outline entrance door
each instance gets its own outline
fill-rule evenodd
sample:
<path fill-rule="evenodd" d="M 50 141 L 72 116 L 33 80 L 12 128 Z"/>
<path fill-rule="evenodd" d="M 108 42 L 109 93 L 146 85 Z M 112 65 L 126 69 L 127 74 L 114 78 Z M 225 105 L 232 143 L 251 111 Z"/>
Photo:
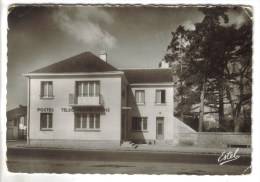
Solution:
<path fill-rule="evenodd" d="M 13 128 L 7 128 L 7 140 L 12 140 L 13 138 Z"/>
<path fill-rule="evenodd" d="M 163 140 L 164 138 L 164 118 L 162 117 L 157 117 L 156 120 L 156 139 L 159 140 Z"/>

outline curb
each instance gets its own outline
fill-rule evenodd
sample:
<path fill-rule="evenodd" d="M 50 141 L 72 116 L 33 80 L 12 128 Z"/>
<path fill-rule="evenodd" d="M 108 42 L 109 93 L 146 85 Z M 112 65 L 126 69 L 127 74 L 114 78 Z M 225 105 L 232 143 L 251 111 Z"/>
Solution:
<path fill-rule="evenodd" d="M 58 150 L 65 151 L 99 151 L 118 152 L 140 152 L 159 153 L 174 153 L 185 154 L 204 155 L 220 155 L 224 151 L 228 151 L 225 149 L 223 149 L 223 151 L 186 151 L 190 149 L 187 148 L 187 150 L 157 150 L 151 149 L 153 150 L 145 149 L 137 149 L 111 148 L 102 148 L 104 149 L 96 148 L 62 148 L 56 147 L 58 148 L 52 147 L 40 147 L 22 146 L 17 146 L 15 147 L 11 147 L 7 148 L 7 152 L 9 150 L 49 150 L 54 151 Z M 249 152 L 238 152 L 237 154 L 241 155 L 242 156 L 251 156 L 251 151 Z"/>

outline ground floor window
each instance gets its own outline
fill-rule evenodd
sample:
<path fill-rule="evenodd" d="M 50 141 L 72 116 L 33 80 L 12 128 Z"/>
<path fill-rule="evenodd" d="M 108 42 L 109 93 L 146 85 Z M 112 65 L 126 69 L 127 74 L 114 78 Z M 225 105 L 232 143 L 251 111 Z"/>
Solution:
<path fill-rule="evenodd" d="M 100 114 L 90 114 L 82 113 L 79 113 L 75 114 L 75 129 L 78 130 L 87 130 L 96 129 L 100 129 Z"/>
<path fill-rule="evenodd" d="M 147 117 L 132 117 L 132 130 L 135 131 L 146 131 L 147 129 Z"/>
<path fill-rule="evenodd" d="M 40 129 L 43 130 L 51 130 L 53 127 L 53 114 L 51 113 L 41 113 L 40 120 Z"/>

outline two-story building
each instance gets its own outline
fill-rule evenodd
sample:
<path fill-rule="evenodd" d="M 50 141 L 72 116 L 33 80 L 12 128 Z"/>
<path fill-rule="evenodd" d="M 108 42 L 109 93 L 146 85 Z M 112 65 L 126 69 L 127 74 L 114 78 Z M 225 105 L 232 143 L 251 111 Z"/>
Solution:
<path fill-rule="evenodd" d="M 130 69 L 120 70 L 111 65 L 107 61 L 107 56 L 104 52 L 98 57 L 89 52 L 87 52 L 23 75 L 28 78 L 28 130 L 27 137 L 30 143 L 44 142 L 53 143 L 61 145 L 67 142 L 91 143 L 115 145 L 119 145 L 123 141 L 132 141 L 140 143 L 163 142 L 171 143 L 173 141 L 174 133 L 173 109 L 174 105 L 173 100 L 173 90 L 172 71 L 168 68 L 146 69 Z"/>
<path fill-rule="evenodd" d="M 27 127 L 26 128 L 27 116 L 27 106 L 19 105 L 20 106 L 11 110 L 7 111 L 6 115 L 7 117 L 7 122 L 6 139 L 9 140 L 19 140 L 26 139 Z"/>

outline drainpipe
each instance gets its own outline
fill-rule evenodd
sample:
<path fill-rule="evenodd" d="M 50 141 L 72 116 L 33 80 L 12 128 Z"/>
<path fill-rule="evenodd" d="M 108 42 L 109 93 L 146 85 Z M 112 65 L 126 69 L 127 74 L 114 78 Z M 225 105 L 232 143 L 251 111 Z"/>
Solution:
<path fill-rule="evenodd" d="M 30 127 L 30 76 L 28 77 L 27 92 L 27 145 L 30 145 L 30 137 L 29 133 Z"/>

